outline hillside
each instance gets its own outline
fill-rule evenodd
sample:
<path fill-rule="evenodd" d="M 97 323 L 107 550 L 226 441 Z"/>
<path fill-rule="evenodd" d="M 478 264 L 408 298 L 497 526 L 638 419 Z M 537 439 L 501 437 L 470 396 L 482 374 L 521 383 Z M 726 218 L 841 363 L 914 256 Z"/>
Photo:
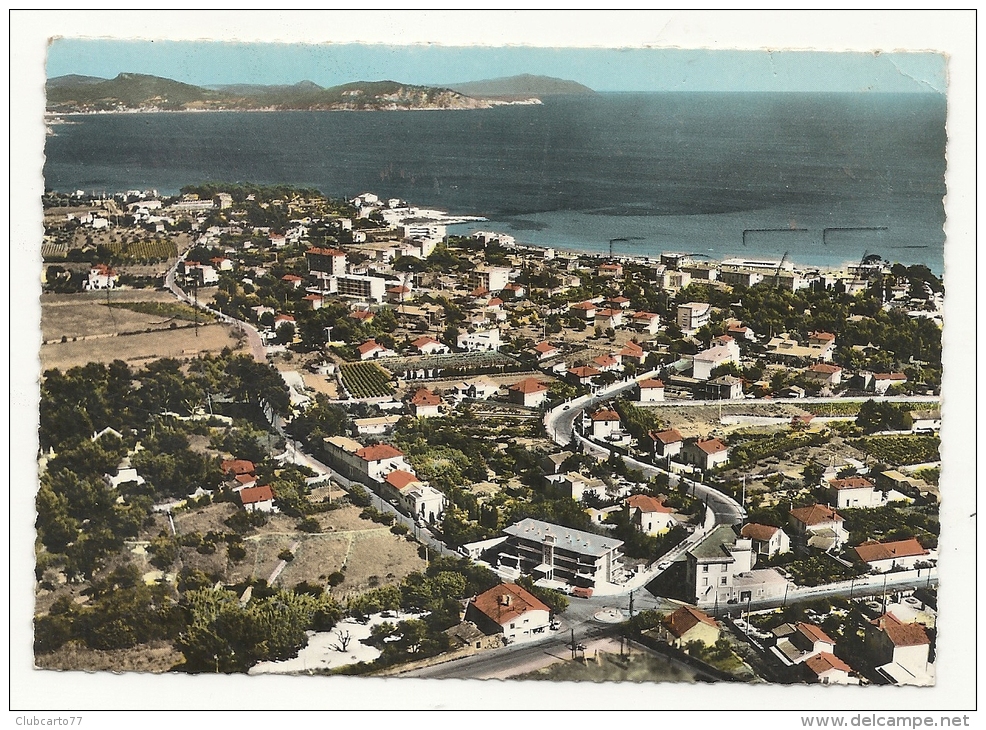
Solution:
<path fill-rule="evenodd" d="M 452 84 L 450 88 L 460 93 L 474 98 L 509 99 L 540 97 L 556 95 L 591 94 L 597 93 L 588 87 L 573 81 L 552 77 L 524 74 L 515 76 Z"/>
<path fill-rule="evenodd" d="M 48 110 L 60 113 L 141 110 L 248 110 L 265 109 L 288 110 L 357 110 L 469 109 L 490 107 L 489 102 L 472 98 L 450 89 L 410 85 L 392 81 L 356 82 L 325 89 L 308 80 L 292 85 L 266 86 L 242 84 L 210 87 L 199 87 L 164 78 L 139 74 L 124 73 L 111 80 L 77 76 L 64 76 L 51 79 L 47 82 Z"/>

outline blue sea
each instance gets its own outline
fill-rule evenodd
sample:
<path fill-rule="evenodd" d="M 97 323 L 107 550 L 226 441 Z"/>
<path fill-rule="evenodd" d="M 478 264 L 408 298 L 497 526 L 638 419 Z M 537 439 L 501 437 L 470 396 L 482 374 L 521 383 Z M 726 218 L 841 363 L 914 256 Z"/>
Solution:
<path fill-rule="evenodd" d="M 901 263 L 922 263 L 941 274 L 944 245 L 945 97 L 937 94 L 889 94 L 651 93 L 549 98 L 540 106 L 503 106 L 487 110 L 392 112 L 250 112 L 129 114 L 73 116 L 47 139 L 45 173 L 47 189 L 111 192 L 135 188 L 174 193 L 187 183 L 233 181 L 314 187 L 331 196 L 351 197 L 365 190 L 457 214 L 485 216 L 490 222 L 456 227 L 453 232 L 481 229 L 504 231 L 524 243 L 602 253 L 613 238 L 615 254 L 650 256 L 669 250 L 717 259 L 733 256 L 787 258 L 806 265 L 837 266 L 873 253 Z"/>

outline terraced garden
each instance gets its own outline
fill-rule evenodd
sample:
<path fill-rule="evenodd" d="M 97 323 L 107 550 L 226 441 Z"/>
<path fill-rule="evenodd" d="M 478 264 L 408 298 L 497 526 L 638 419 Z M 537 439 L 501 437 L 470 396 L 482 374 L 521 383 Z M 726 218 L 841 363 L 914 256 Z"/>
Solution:
<path fill-rule="evenodd" d="M 940 460 L 940 438 L 936 435 L 894 435 L 890 436 L 872 436 L 851 440 L 847 442 L 852 446 L 868 454 L 885 463 L 899 466 L 934 462 Z"/>

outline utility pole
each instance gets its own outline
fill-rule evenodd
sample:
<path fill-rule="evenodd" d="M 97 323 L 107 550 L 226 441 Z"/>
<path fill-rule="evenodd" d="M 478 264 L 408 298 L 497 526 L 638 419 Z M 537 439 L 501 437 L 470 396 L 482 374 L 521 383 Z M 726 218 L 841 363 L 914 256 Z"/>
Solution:
<path fill-rule="evenodd" d="M 571 641 L 572 659 L 574 660 L 576 657 L 576 644 L 574 638 L 574 628 L 570 629 L 571 633 Z"/>

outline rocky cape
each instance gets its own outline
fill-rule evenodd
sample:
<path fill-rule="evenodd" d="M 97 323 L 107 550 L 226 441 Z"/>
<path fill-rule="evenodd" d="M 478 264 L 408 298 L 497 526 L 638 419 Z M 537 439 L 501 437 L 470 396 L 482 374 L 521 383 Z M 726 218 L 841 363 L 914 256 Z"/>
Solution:
<path fill-rule="evenodd" d="M 537 77 L 527 76 L 520 88 L 514 87 L 508 99 L 501 82 L 496 90 L 502 94 L 475 92 L 471 95 L 449 88 L 411 85 L 393 81 L 361 81 L 325 88 L 309 81 L 291 85 L 269 86 L 241 84 L 203 87 L 155 76 L 131 73 L 122 73 L 112 79 L 73 75 L 52 78 L 46 84 L 47 112 L 57 114 L 149 111 L 282 111 L 293 110 L 316 111 L 377 111 L 439 109 L 486 109 L 506 103 L 539 104 Z M 557 80 L 551 79 L 551 83 L 543 89 L 548 93 L 557 93 Z"/>

